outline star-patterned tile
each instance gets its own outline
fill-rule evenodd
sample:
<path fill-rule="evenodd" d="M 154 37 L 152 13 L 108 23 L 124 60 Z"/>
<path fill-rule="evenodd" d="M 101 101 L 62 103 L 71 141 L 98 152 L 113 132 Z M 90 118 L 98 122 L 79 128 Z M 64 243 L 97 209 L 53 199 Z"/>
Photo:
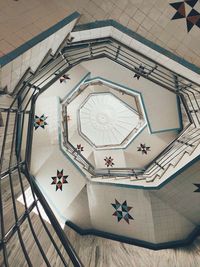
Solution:
<path fill-rule="evenodd" d="M 193 184 L 198 188 L 193 192 L 199 192 L 200 194 L 200 184 Z"/>
<path fill-rule="evenodd" d="M 69 36 L 67 40 L 67 44 L 71 44 L 75 38 L 76 37 Z"/>
<path fill-rule="evenodd" d="M 47 117 L 43 114 L 43 115 L 39 117 L 40 116 L 35 115 L 34 122 L 34 124 L 35 130 L 39 128 L 40 127 L 44 129 L 45 129 L 45 126 L 48 125 L 46 121 Z"/>
<path fill-rule="evenodd" d="M 63 168 L 61 171 L 57 170 L 57 176 L 53 177 L 51 177 L 53 181 L 51 184 L 52 185 L 56 185 L 56 192 L 59 188 L 62 192 L 62 188 L 63 184 L 65 184 L 69 182 L 67 181 L 68 175 L 63 175 Z"/>
<path fill-rule="evenodd" d="M 77 144 L 77 149 L 76 147 L 77 152 L 81 152 L 84 151 L 84 148 L 81 144 Z"/>
<path fill-rule="evenodd" d="M 60 83 L 66 82 L 66 80 L 70 80 L 71 79 L 69 75 L 70 74 L 63 74 L 59 79 Z M 55 76 L 58 76 L 60 73 L 60 71 L 56 71 L 55 74 Z"/>
<path fill-rule="evenodd" d="M 107 157 L 104 159 L 105 163 L 106 166 L 109 167 L 113 167 L 114 163 L 113 161 L 114 159 L 110 157 L 112 156 L 110 156 L 108 157 Z"/>
<path fill-rule="evenodd" d="M 60 77 L 59 82 L 60 80 L 60 83 L 66 82 L 66 80 L 70 80 L 70 79 L 69 75 L 64 74 L 64 75 Z"/>
<path fill-rule="evenodd" d="M 150 147 L 145 145 L 146 144 L 140 144 L 140 145 L 137 149 L 137 151 L 139 151 L 143 154 L 148 155 L 146 154 L 150 151 Z"/>
<path fill-rule="evenodd" d="M 115 210 L 115 211 L 112 215 L 117 217 L 117 221 L 120 222 L 123 218 L 129 225 L 129 220 L 134 220 L 134 219 L 129 213 L 129 212 L 132 208 L 132 207 L 127 205 L 127 201 L 125 200 L 122 204 L 116 199 L 115 198 L 115 203 L 111 203 L 111 204 Z"/>
<path fill-rule="evenodd" d="M 181 19 L 183 19 L 183 17 L 186 21 L 187 29 L 188 33 L 195 25 L 200 28 L 200 5 L 198 0 L 187 0 L 183 1 L 171 3 L 170 4 L 176 11 L 176 12 L 172 18 L 172 20 Z"/>
<path fill-rule="evenodd" d="M 142 65 L 141 64 L 138 68 L 136 67 L 135 66 L 135 70 L 139 72 L 140 74 L 135 73 L 134 78 L 137 78 L 138 81 L 140 77 L 140 75 L 141 74 L 145 74 L 147 73 L 143 70 L 146 68 Z"/>

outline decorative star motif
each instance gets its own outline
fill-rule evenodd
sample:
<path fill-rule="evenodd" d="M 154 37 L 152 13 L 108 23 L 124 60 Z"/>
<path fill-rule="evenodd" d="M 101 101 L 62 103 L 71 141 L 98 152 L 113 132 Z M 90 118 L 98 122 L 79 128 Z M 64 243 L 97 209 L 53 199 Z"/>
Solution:
<path fill-rule="evenodd" d="M 125 200 L 121 205 L 119 201 L 115 199 L 115 203 L 111 203 L 111 204 L 115 210 L 115 211 L 112 215 L 117 217 L 118 222 L 122 220 L 123 218 L 129 225 L 129 220 L 134 220 L 134 219 L 129 213 L 129 211 L 133 208 L 127 205 L 127 201 Z"/>
<path fill-rule="evenodd" d="M 80 145 L 82 144 L 77 144 L 77 149 L 75 149 L 79 152 L 80 152 L 84 151 L 84 147 L 82 146 Z"/>
<path fill-rule="evenodd" d="M 200 194 L 200 184 L 193 184 L 198 188 L 193 192 L 199 192 Z"/>
<path fill-rule="evenodd" d="M 68 177 L 68 175 L 63 175 L 63 168 L 61 171 L 57 170 L 57 176 L 53 177 L 51 177 L 53 180 L 54 181 L 50 184 L 53 185 L 55 184 L 56 186 L 56 192 L 59 188 L 62 192 L 62 188 L 63 184 L 68 183 L 67 179 Z"/>
<path fill-rule="evenodd" d="M 59 81 L 61 82 L 59 83 L 66 82 L 66 80 L 70 80 L 70 79 L 69 75 L 65 74 L 64 75 L 60 77 Z"/>
<path fill-rule="evenodd" d="M 45 126 L 48 125 L 46 121 L 47 117 L 43 114 L 43 115 L 39 117 L 40 116 L 35 115 L 34 122 L 34 124 L 35 130 L 40 127 L 44 129 L 45 129 Z"/>
<path fill-rule="evenodd" d="M 69 36 L 67 40 L 67 44 L 71 44 L 75 38 L 76 37 Z"/>
<path fill-rule="evenodd" d="M 107 157 L 103 160 L 105 161 L 105 165 L 108 167 L 113 167 L 114 163 L 113 161 L 114 159 L 110 157 L 112 156 L 109 157 Z"/>
<path fill-rule="evenodd" d="M 173 16 L 171 20 L 182 19 L 182 18 L 186 19 L 187 31 L 189 32 L 193 27 L 195 25 L 200 28 L 200 14 L 195 8 L 195 6 L 198 2 L 198 0 L 187 0 L 178 2 L 172 3 L 170 3 L 170 4 L 176 11 L 175 15 Z"/>
<path fill-rule="evenodd" d="M 141 151 L 143 155 L 144 154 L 147 154 L 148 152 L 149 150 L 150 152 L 150 147 L 149 147 L 144 144 L 139 144 L 141 145 L 137 148 L 138 150 L 136 151 Z"/>
<path fill-rule="evenodd" d="M 140 68 L 136 67 L 135 68 L 136 72 L 137 70 L 140 74 L 136 74 L 138 73 L 135 73 L 134 78 L 137 78 L 138 81 L 140 77 L 140 75 L 141 74 L 145 74 L 147 73 L 144 71 L 145 67 L 141 65 L 138 67 Z"/>
<path fill-rule="evenodd" d="M 60 83 L 65 82 L 67 81 L 65 80 L 70 80 L 71 79 L 68 74 L 63 74 L 59 79 Z M 57 76 L 60 74 L 60 71 L 57 71 L 54 73 L 56 77 Z"/>

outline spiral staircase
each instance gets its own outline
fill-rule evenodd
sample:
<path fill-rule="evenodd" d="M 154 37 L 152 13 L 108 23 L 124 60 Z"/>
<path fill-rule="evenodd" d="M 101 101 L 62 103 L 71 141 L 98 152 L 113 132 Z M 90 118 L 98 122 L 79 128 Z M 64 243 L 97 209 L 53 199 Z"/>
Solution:
<path fill-rule="evenodd" d="M 93 29 L 94 37 L 89 39 L 79 27 L 69 31 L 53 53 L 51 49 L 47 52 L 36 69 L 27 68 L 13 89 L 5 87 L 0 98 L 2 122 L 1 130 L 1 159 L 0 163 L 1 177 L 0 204 L 1 223 L 0 264 L 7 266 L 13 266 L 16 257 L 22 258 L 22 262 L 30 266 L 43 265 L 52 266 L 52 257 L 55 261 L 55 266 L 83 266 L 62 228 L 66 224 L 81 234 L 95 234 L 116 240 L 154 249 L 159 249 L 184 245 L 192 241 L 199 231 L 200 214 L 199 195 L 193 192 L 199 180 L 198 173 L 199 148 L 200 140 L 199 134 L 200 112 L 199 102 L 200 86 L 198 82 L 166 67 L 151 57 L 143 54 L 120 40 L 107 29 L 102 37 L 103 30 Z M 124 215 L 122 224 L 117 223 L 114 216 L 111 223 L 108 218 L 114 211 L 111 207 L 117 207 L 116 199 L 122 202 L 134 203 L 135 208 L 129 220 Z M 150 157 L 140 153 L 138 147 L 144 140 L 157 144 Z M 47 123 L 50 127 L 34 129 L 35 114 L 48 114 Z M 56 180 L 49 180 L 64 168 L 69 179 L 68 185 L 62 184 L 61 190 Z M 36 257 L 27 251 L 26 239 L 33 238 Z M 115 165 L 105 165 L 105 156 L 112 157 L 119 158 Z M 69 73 L 71 80 L 60 83 L 59 79 Z M 18 255 L 12 253 L 12 243 L 17 243 Z M 127 222 L 131 224 L 130 219 L 135 221 L 134 229 L 127 228 Z M 76 145 L 84 144 L 85 151 L 81 152 Z M 170 218 L 164 222 L 161 218 L 164 214 Z M 36 224 L 32 211 L 38 214 Z M 154 90 L 154 104 L 150 99 Z M 24 234 L 25 225 L 29 235 Z M 160 111 L 158 98 L 162 102 Z M 44 245 L 42 240 L 45 236 L 46 240 Z M 46 220 L 50 222 L 51 226 L 47 225 Z M 133 155 L 135 161 L 130 161 Z M 137 159 L 141 164 L 137 166 Z M 128 127 L 123 127 L 124 122 Z M 188 190 L 192 191 L 190 196 Z"/>

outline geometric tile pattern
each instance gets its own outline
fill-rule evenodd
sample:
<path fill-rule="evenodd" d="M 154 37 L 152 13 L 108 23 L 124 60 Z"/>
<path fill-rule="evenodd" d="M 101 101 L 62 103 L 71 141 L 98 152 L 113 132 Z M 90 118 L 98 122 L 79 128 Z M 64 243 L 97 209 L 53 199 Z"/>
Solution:
<path fill-rule="evenodd" d="M 63 74 L 59 79 L 60 83 L 65 82 L 67 81 L 65 80 L 70 80 L 70 78 L 68 74 Z M 62 71 L 57 71 L 54 73 L 56 77 L 57 76 L 61 73 L 61 72 Z"/>
<path fill-rule="evenodd" d="M 150 152 L 150 147 L 149 147 L 144 144 L 140 144 L 140 148 L 139 146 L 137 151 L 141 151 L 143 155 L 144 154 L 147 154 L 148 152 L 149 150 Z"/>
<path fill-rule="evenodd" d="M 187 29 L 188 33 L 195 25 L 200 28 L 200 2 L 197 0 L 187 0 L 179 2 L 171 3 L 170 4 L 176 11 L 175 15 L 173 16 L 171 20 L 182 19 L 184 18 L 186 21 Z"/>
<path fill-rule="evenodd" d="M 76 37 L 69 36 L 67 39 L 67 44 L 71 44 L 75 38 Z"/>
<path fill-rule="evenodd" d="M 105 161 L 105 165 L 108 167 L 113 167 L 114 163 L 113 162 L 114 159 L 111 158 L 111 156 L 109 157 L 107 157 L 103 160 Z"/>
<path fill-rule="evenodd" d="M 47 117 L 43 115 L 39 117 L 36 115 L 35 114 L 34 123 L 35 130 L 40 127 L 44 129 L 45 129 L 45 126 L 48 125 L 46 121 Z"/>
<path fill-rule="evenodd" d="M 113 216 L 116 216 L 118 221 L 118 222 L 122 220 L 123 218 L 129 225 L 129 220 L 134 220 L 134 219 L 129 213 L 129 211 L 133 208 L 127 205 L 127 201 L 125 200 L 121 205 L 119 201 L 115 199 L 115 203 L 111 203 L 111 204 L 115 210 L 115 213 L 114 211 Z"/>
<path fill-rule="evenodd" d="M 63 184 L 68 183 L 68 181 L 66 180 L 68 177 L 68 175 L 63 175 L 63 170 L 59 171 L 58 169 L 57 172 L 57 176 L 53 177 L 51 177 L 53 180 L 54 181 L 50 184 L 53 185 L 55 184 L 56 186 L 56 192 L 59 188 L 62 192 L 62 188 Z"/>
<path fill-rule="evenodd" d="M 70 80 L 70 79 L 69 75 L 64 74 L 64 75 L 60 77 L 59 82 L 60 80 L 60 83 L 66 82 L 66 80 Z"/>
<path fill-rule="evenodd" d="M 82 146 L 80 145 L 82 144 L 77 144 L 77 150 L 76 148 L 77 152 L 79 152 L 84 151 L 84 147 Z"/>
<path fill-rule="evenodd" d="M 193 184 L 198 188 L 193 192 L 199 192 L 200 194 L 200 184 Z"/>
<path fill-rule="evenodd" d="M 141 65 L 140 64 L 139 68 L 135 67 L 135 70 L 139 72 L 141 74 L 146 74 L 145 70 L 144 72 L 145 67 Z M 138 78 L 136 79 L 139 80 L 140 76 L 139 74 L 135 73 L 134 78 Z"/>

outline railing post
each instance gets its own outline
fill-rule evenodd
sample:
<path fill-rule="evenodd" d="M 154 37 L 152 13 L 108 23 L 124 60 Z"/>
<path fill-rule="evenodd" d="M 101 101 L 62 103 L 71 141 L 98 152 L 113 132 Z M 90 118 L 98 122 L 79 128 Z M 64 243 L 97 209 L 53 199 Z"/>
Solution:
<path fill-rule="evenodd" d="M 25 155 L 26 160 L 29 168 L 30 168 L 31 160 L 32 143 L 33 139 L 33 133 L 34 123 L 35 107 L 35 101 L 37 97 L 37 95 L 34 95 L 31 102 L 31 107 L 29 115 L 28 124 L 27 139 L 27 143 Z"/>
<path fill-rule="evenodd" d="M 116 53 L 115 60 L 117 60 L 120 52 L 121 47 L 122 46 L 118 45 L 117 52 Z"/>

